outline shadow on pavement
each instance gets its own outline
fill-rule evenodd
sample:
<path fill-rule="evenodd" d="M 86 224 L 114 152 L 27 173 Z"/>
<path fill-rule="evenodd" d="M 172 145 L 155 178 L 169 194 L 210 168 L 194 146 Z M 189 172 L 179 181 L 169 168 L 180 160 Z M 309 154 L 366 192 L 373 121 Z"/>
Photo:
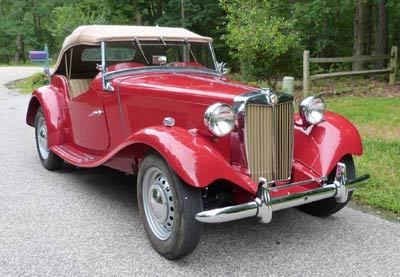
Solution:
<path fill-rule="evenodd" d="M 253 218 L 221 224 L 204 224 L 202 239 L 199 246 L 193 254 L 179 261 L 174 261 L 178 266 L 187 267 L 195 267 L 201 262 L 203 269 L 208 260 L 211 269 L 214 260 L 223 255 L 229 255 L 235 263 L 241 261 L 243 255 L 256 259 L 266 259 L 258 254 L 279 251 L 289 251 L 291 247 L 301 247 L 306 243 L 316 244 L 321 243 L 321 233 L 325 236 L 335 236 L 335 226 L 340 219 L 340 215 L 322 219 L 307 215 L 295 209 L 291 209 L 274 213 L 273 221 L 269 224 L 262 224 Z M 93 168 L 89 169 L 76 167 L 67 164 L 56 174 L 63 174 L 68 175 L 72 186 L 79 186 L 79 190 L 83 188 L 94 195 L 101 195 L 104 203 L 111 202 L 115 203 L 123 209 L 128 209 L 130 214 L 134 214 L 133 221 L 139 222 L 136 194 L 136 176 L 131 176 L 106 167 Z M 234 249 L 241 249 L 241 253 L 236 253 Z M 148 251 L 153 251 L 150 245 Z"/>

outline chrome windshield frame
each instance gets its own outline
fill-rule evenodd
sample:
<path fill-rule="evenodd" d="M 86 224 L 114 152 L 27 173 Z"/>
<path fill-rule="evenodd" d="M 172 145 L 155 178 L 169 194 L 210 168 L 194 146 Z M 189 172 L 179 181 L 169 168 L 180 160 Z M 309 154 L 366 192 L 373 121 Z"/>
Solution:
<path fill-rule="evenodd" d="M 109 91 L 113 91 L 112 87 L 109 81 L 117 76 L 122 75 L 129 73 L 138 73 L 158 71 L 164 71 L 183 72 L 213 75 L 217 77 L 223 77 L 223 73 L 218 71 L 218 64 L 214 50 L 211 42 L 204 43 L 205 47 L 209 49 L 213 64 L 214 68 L 188 67 L 179 67 L 157 66 L 149 66 L 137 68 L 131 68 L 119 70 L 117 71 L 107 72 L 107 69 L 106 42 L 102 41 L 100 42 L 101 50 L 101 65 L 97 67 L 99 68 L 102 74 L 102 80 L 103 90 Z M 140 45 L 140 53 L 144 54 L 140 43 L 135 36 L 133 42 Z M 161 36 L 160 39 L 161 45 L 165 45 L 167 43 Z M 189 42 L 185 39 L 183 42 L 179 41 L 173 41 L 174 43 L 178 42 L 186 44 Z"/>

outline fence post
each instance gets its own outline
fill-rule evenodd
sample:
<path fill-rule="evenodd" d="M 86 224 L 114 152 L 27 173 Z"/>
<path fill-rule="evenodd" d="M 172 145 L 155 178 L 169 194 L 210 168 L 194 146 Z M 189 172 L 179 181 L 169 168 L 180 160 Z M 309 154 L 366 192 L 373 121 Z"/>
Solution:
<path fill-rule="evenodd" d="M 307 50 L 306 49 L 303 53 L 303 95 L 306 96 L 307 96 L 309 92 L 310 82 L 310 77 L 309 60 L 310 52 Z"/>
<path fill-rule="evenodd" d="M 391 72 L 389 76 L 389 82 L 390 84 L 394 84 L 396 81 L 397 70 L 398 64 L 398 47 L 396 46 L 392 46 L 391 50 L 391 54 L 390 65 Z"/>

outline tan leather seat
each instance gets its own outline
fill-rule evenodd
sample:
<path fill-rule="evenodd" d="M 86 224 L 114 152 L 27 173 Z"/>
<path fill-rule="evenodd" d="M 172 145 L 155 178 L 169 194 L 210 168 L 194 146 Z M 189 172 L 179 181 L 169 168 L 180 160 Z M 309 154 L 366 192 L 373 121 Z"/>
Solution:
<path fill-rule="evenodd" d="M 84 93 L 88 90 L 90 85 L 91 79 L 73 79 L 69 80 L 69 93 L 71 98 L 77 97 L 78 96 Z"/>

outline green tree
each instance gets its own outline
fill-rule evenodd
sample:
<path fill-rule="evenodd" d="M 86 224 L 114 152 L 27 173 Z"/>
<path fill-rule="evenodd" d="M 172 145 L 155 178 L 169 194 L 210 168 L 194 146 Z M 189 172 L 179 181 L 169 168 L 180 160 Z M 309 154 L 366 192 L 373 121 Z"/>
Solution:
<path fill-rule="evenodd" d="M 185 0 L 184 3 L 185 18 L 183 24 L 184 27 L 202 35 L 212 37 L 214 40 L 214 47 L 218 58 L 225 61 L 233 62 L 229 54 L 228 48 L 224 40 L 224 35 L 226 32 L 225 12 L 220 5 L 218 1 L 212 0 Z M 165 11 L 161 17 L 155 20 L 155 23 L 161 26 L 169 26 L 182 27 L 181 9 L 181 0 L 170 0 L 165 7 Z"/>
<path fill-rule="evenodd" d="M 103 24 L 107 23 L 103 5 L 101 2 L 94 0 L 85 0 L 83 1 L 79 1 L 54 8 L 51 14 L 52 18 L 52 25 L 50 29 L 49 29 L 59 47 L 61 47 L 63 40 L 76 28 L 81 25 L 96 24 Z"/>
<path fill-rule="evenodd" d="M 294 28 L 294 20 L 279 16 L 277 2 L 266 0 L 235 0 L 231 1 L 223 0 L 221 2 L 227 13 L 228 24 L 227 25 L 227 42 L 232 49 L 232 53 L 238 58 L 241 70 L 247 78 L 267 80 L 273 87 L 278 77 L 282 74 L 291 71 L 292 67 L 290 64 L 294 55 L 298 54 L 299 44 L 299 37 Z"/>
<path fill-rule="evenodd" d="M 294 3 L 291 8 L 292 16 L 295 20 L 295 28 L 299 35 L 303 46 L 310 51 L 315 56 L 331 57 L 336 56 L 352 56 L 353 34 L 353 25 L 354 7 L 353 0 L 341 0 L 337 1 L 325 0 L 299 0 Z"/>

